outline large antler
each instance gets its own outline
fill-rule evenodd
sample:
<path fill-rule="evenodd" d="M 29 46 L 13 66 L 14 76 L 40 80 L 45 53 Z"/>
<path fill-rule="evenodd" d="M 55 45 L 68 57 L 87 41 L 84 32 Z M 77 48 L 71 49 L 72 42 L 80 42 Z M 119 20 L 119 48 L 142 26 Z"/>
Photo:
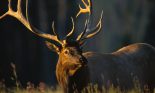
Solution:
<path fill-rule="evenodd" d="M 74 20 L 71 16 L 72 24 L 73 26 L 71 31 L 67 34 L 65 39 L 67 39 L 72 36 L 73 32 L 74 34 L 75 27 Z"/>
<path fill-rule="evenodd" d="M 77 15 L 77 18 L 80 14 L 84 13 L 82 14 L 89 13 L 89 17 L 87 21 L 86 19 L 85 28 L 84 26 L 84 31 L 77 37 L 77 41 L 82 41 L 83 42 L 85 40 L 94 36 L 100 32 L 102 27 L 103 12 L 104 11 L 102 11 L 100 19 L 97 25 L 96 26 L 96 27 L 89 29 L 88 27 L 90 26 L 88 26 L 90 22 L 90 17 L 92 13 L 91 14 L 92 10 L 92 7 L 91 9 L 92 5 L 92 1 L 90 0 L 88 0 L 88 6 L 87 3 L 83 0 L 82 1 L 86 8 L 85 9 L 81 8 L 81 7 L 79 4 L 80 10 Z M 87 34 L 87 36 L 84 35 Z"/>
<path fill-rule="evenodd" d="M 77 18 L 80 14 L 84 13 L 88 13 L 91 14 L 91 3 L 92 5 L 91 0 L 88 0 L 88 4 L 83 0 L 82 1 L 85 7 L 85 9 L 80 6 L 82 5 L 79 5 L 80 10 L 76 16 Z"/>
<path fill-rule="evenodd" d="M 5 16 L 9 15 L 16 18 L 17 19 L 27 28 L 32 32 L 37 35 L 44 38 L 48 39 L 53 40 L 61 44 L 63 43 L 58 39 L 57 35 L 54 36 L 54 35 L 49 34 L 42 32 L 37 29 L 32 25 L 31 24 L 28 19 L 28 9 L 27 11 L 28 5 L 28 0 L 26 0 L 26 19 L 22 13 L 21 4 L 21 0 L 18 0 L 17 7 L 17 11 L 14 11 L 11 6 L 11 0 L 8 0 L 8 11 L 4 14 L 1 16 L 0 15 L 0 19 L 4 18 Z"/>

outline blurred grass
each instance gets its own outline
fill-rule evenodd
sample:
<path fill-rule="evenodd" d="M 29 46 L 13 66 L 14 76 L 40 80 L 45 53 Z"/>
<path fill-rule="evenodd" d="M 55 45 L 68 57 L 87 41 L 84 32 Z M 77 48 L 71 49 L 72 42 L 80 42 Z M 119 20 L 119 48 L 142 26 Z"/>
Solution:
<path fill-rule="evenodd" d="M 31 89 L 21 89 L 17 90 L 16 88 L 12 89 L 0 89 L 0 93 L 63 93 L 63 92 L 61 88 L 56 88 L 58 89 L 54 90 L 50 88 L 48 88 L 41 90 L 39 88 Z M 120 91 L 120 89 L 118 88 L 111 87 L 107 90 L 105 89 L 104 88 L 102 93 L 143 93 L 140 89 L 133 89 L 129 91 Z M 94 89 L 86 88 L 89 89 L 88 92 L 89 93 L 101 93 L 101 92 L 96 89 Z M 81 92 L 84 93 L 85 93 L 85 91 Z M 149 93 L 151 92 L 147 92 L 145 93 Z M 155 93 L 155 91 L 153 92 Z"/>
<path fill-rule="evenodd" d="M 11 77 L 14 82 L 15 80 L 15 85 L 17 85 L 13 88 L 10 88 L 12 89 L 6 87 L 4 82 L 5 80 L 0 81 L 0 93 L 63 93 L 63 91 L 59 86 L 55 88 L 47 86 L 45 83 L 41 82 L 39 84 L 36 88 L 33 83 L 29 82 L 27 84 L 26 88 L 23 88 L 18 80 L 18 76 L 16 72 L 16 68 L 15 64 L 11 63 L 12 70 L 13 74 L 13 77 Z M 102 89 L 102 93 L 139 93 L 143 93 L 143 91 L 140 87 L 138 82 L 137 81 L 133 81 L 135 82 L 135 85 L 133 89 L 127 91 L 125 90 L 126 91 L 121 91 L 119 86 L 117 87 L 113 87 L 113 85 L 110 85 L 110 86 L 107 90 L 104 86 Z M 91 84 L 83 90 L 82 93 L 101 93 L 98 89 L 98 86 L 97 85 L 93 85 Z M 150 93 L 150 92 L 146 86 L 146 88 L 147 92 L 145 93 Z M 154 88 L 154 93 L 155 93 L 155 89 Z M 77 93 L 76 91 L 73 93 Z M 87 91 L 89 92 L 86 92 Z"/>
<path fill-rule="evenodd" d="M 26 88 L 23 88 L 20 86 L 19 85 L 17 89 L 17 86 L 11 89 L 5 87 L 5 84 L 1 83 L 0 84 L 0 93 L 63 93 L 63 91 L 59 86 L 55 88 L 47 86 L 45 83 L 41 82 L 40 82 L 38 86 L 34 87 L 34 86 L 35 85 L 30 82 L 28 82 Z M 85 88 L 82 92 L 83 93 L 145 93 L 143 92 L 143 90 L 139 87 L 134 87 L 133 89 L 126 91 L 128 90 L 121 91 L 119 85 L 118 87 L 114 87 L 111 85 L 107 90 L 104 86 L 102 89 L 104 91 L 100 92 L 98 89 L 98 86 L 96 85 L 89 85 L 89 86 Z M 149 89 L 147 92 L 145 92 L 146 93 L 150 93 Z M 154 93 L 155 93 L 155 89 L 154 88 Z M 73 93 L 77 93 L 76 91 Z M 87 91 L 89 92 L 86 92 Z"/>

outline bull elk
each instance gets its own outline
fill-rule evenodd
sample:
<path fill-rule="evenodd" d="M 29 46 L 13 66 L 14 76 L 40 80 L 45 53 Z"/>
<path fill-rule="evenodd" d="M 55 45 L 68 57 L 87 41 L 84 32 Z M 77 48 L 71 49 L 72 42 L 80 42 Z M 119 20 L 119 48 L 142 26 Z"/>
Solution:
<path fill-rule="evenodd" d="M 102 17 L 103 13 L 102 12 L 101 17 L 98 23 L 94 28 L 90 29 L 89 26 L 90 21 L 90 17 L 92 13 L 91 10 L 91 6 L 92 2 L 89 0 L 87 2 L 83 0 L 82 1 L 85 7 L 86 8 L 82 8 L 79 4 L 80 9 L 79 13 L 78 11 L 76 18 L 77 17 L 81 14 L 89 13 L 89 17 L 86 22 L 85 24 L 84 31 L 74 40 L 69 38 L 73 35 L 74 29 L 74 19 L 72 18 L 73 27 L 71 31 L 67 34 L 65 39 L 61 40 L 60 39 L 54 29 L 54 21 L 52 26 L 54 34 L 54 35 L 49 34 L 42 32 L 37 29 L 29 22 L 27 10 L 28 4 L 28 0 L 27 0 L 26 7 L 26 17 L 22 14 L 21 5 L 21 0 L 18 0 L 17 7 L 17 11 L 14 11 L 11 6 L 11 0 L 8 0 L 9 4 L 8 5 L 8 11 L 0 17 L 0 19 L 1 19 L 8 15 L 12 16 L 19 20 L 26 27 L 33 33 L 41 37 L 46 39 L 48 41 L 45 41 L 48 48 L 56 52 L 59 56 L 59 57 L 56 68 L 56 74 L 59 85 L 63 88 L 64 92 L 67 93 L 80 92 L 90 84 L 96 84 L 98 85 L 98 89 L 102 91 L 102 87 L 104 86 L 108 88 L 109 84 L 113 84 L 113 86 L 118 86 L 122 89 L 130 89 L 134 87 L 134 77 L 136 77 L 139 81 L 140 87 L 144 90 L 143 86 L 148 85 L 150 90 L 152 93 L 155 86 L 155 48 L 152 46 L 148 44 L 140 43 L 130 45 L 122 48 L 115 52 L 107 54 L 101 54 L 93 52 L 89 52 L 83 53 L 81 47 L 86 40 L 94 36 L 98 33 L 100 32 L 102 25 Z M 50 40 L 54 41 L 58 44 L 51 43 Z"/>

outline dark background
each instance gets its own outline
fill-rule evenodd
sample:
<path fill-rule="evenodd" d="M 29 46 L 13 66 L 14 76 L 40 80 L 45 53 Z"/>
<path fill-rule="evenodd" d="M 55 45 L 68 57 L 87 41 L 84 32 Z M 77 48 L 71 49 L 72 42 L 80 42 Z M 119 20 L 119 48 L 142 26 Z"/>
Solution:
<path fill-rule="evenodd" d="M 126 45 L 138 42 L 142 42 L 151 44 L 151 45 L 155 46 L 155 0 L 93 0 L 93 13 L 92 26 L 95 26 L 100 16 L 101 11 L 104 10 L 104 22 L 102 32 L 95 37 L 91 39 L 86 43 L 84 47 L 84 51 L 93 51 L 103 53 L 109 53 L 115 51 L 120 48 Z M 40 82 L 44 82 L 48 85 L 55 86 L 57 82 L 55 75 L 55 71 L 57 59 L 58 58 L 57 54 L 47 49 L 47 48 L 44 42 L 44 39 L 35 35 L 29 31 L 18 21 L 14 18 L 10 17 L 6 17 L 0 21 L 0 81 L 5 80 L 6 86 L 13 86 L 15 83 L 11 78 L 13 74 L 11 69 L 10 63 L 14 63 L 16 66 L 17 75 L 19 80 L 23 86 L 26 86 L 26 83 L 30 81 L 36 85 Z M 71 16 L 75 17 L 75 16 L 78 11 L 78 4 L 82 2 L 79 0 L 29 0 L 29 8 L 28 6 L 30 20 L 33 25 L 44 32 L 53 34 L 52 33 L 51 25 L 54 20 L 56 24 L 56 31 L 62 39 L 72 27 L 70 18 Z M 84 26 L 84 20 L 86 16 L 81 15 L 75 20 L 76 24 L 76 31 L 75 36 L 79 34 L 82 30 Z M 0 0 L 0 16 L 7 11 L 7 0 Z M 12 6 L 16 11 L 16 0 L 12 0 Z M 23 11 L 24 13 L 25 2 L 22 2 Z"/>

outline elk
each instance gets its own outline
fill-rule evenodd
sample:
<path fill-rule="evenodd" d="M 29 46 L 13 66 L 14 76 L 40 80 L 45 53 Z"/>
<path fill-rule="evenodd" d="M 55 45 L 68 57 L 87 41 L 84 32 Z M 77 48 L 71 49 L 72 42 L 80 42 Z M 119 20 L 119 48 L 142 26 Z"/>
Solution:
<path fill-rule="evenodd" d="M 137 80 L 138 80 L 141 88 L 144 89 L 144 86 L 148 86 L 148 87 L 152 93 L 153 93 L 153 89 L 155 86 L 155 48 L 149 44 L 141 43 L 132 44 L 122 48 L 115 52 L 107 54 L 103 54 L 92 52 L 87 52 L 83 53 L 81 48 L 85 41 L 88 39 L 93 37 L 101 31 L 102 25 L 102 17 L 103 13 L 102 11 L 100 19 L 97 25 L 93 29 L 89 28 L 90 19 L 91 13 L 92 15 L 91 7 L 92 3 L 91 0 L 86 1 L 82 0 L 83 4 L 84 4 L 85 8 L 83 8 L 79 5 L 80 10 L 77 14 L 76 18 L 81 14 L 89 13 L 89 17 L 85 24 L 84 30 L 80 35 L 79 34 L 75 40 L 71 39 L 71 37 L 74 32 L 74 19 L 72 18 L 73 27 L 71 31 L 66 35 L 65 39 L 61 40 L 60 39 L 54 29 L 54 21 L 52 25 L 54 35 L 49 34 L 42 32 L 34 27 L 29 21 L 27 10 L 28 4 L 28 0 L 27 0 L 26 7 L 26 17 L 22 14 L 21 5 L 21 0 L 18 0 L 17 7 L 17 11 L 14 11 L 11 6 L 11 0 L 8 0 L 9 4 L 8 5 L 8 11 L 0 17 L 0 19 L 1 19 L 8 15 L 12 16 L 19 20 L 21 23 L 33 33 L 41 37 L 46 39 L 45 43 L 49 49 L 57 53 L 59 57 L 56 68 L 56 74 L 59 85 L 63 88 L 64 92 L 65 93 L 71 93 L 76 92 L 81 93 L 89 84 L 98 85 L 98 90 L 102 91 L 102 87 L 105 86 L 107 89 L 111 83 L 115 87 L 119 86 L 122 90 L 125 89 L 130 89 L 134 87 L 134 82 L 133 80 L 135 76 Z M 58 44 L 52 43 L 49 41 L 53 41 L 57 43 Z"/>

